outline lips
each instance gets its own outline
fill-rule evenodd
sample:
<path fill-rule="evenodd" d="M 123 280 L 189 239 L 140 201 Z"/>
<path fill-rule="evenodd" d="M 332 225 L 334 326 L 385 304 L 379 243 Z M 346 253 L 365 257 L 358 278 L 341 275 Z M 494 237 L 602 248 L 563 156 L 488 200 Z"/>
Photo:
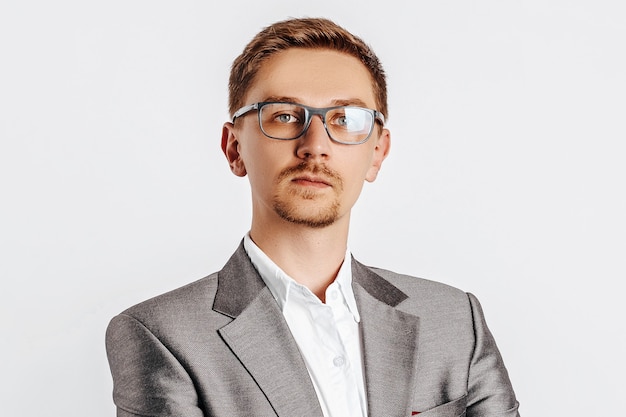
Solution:
<path fill-rule="evenodd" d="M 330 187 L 340 192 L 343 187 L 343 182 L 340 176 L 334 171 L 322 164 L 315 164 L 305 161 L 298 165 L 284 169 L 277 177 L 277 182 L 287 181 L 297 185 L 310 187 L 321 188 Z"/>
<path fill-rule="evenodd" d="M 299 175 L 292 179 L 292 182 L 311 185 L 316 186 L 328 186 L 332 187 L 333 185 L 331 181 L 322 177 L 317 176 L 313 175 Z"/>

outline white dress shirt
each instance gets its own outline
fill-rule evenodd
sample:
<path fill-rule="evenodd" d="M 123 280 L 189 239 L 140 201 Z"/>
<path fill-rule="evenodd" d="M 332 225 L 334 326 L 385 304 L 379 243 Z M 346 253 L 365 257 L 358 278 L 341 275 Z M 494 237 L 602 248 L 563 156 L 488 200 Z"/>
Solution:
<path fill-rule="evenodd" d="M 367 409 L 359 328 L 360 318 L 351 284 L 352 279 L 350 253 L 347 249 L 343 263 L 334 282 L 325 291 L 325 304 L 306 287 L 296 282 L 277 266 L 246 234 L 244 241 L 244 247 L 253 264 L 276 300 L 283 314 L 303 357 L 325 417 L 367 417 Z"/>

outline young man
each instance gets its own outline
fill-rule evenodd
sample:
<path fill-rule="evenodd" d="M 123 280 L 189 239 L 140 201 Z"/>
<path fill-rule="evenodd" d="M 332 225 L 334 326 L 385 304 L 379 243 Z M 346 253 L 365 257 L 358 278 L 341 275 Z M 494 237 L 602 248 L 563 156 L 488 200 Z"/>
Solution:
<path fill-rule="evenodd" d="M 119 416 L 237 416 L 324 417 L 461 416 L 518 416 L 518 407 L 505 367 L 475 297 L 445 285 L 364 266 L 352 258 L 347 246 L 350 213 L 365 181 L 374 181 L 390 147 L 390 133 L 384 126 L 387 111 L 385 74 L 376 56 L 363 41 L 326 19 L 294 19 L 273 24 L 258 34 L 233 63 L 230 82 L 230 111 L 233 119 L 223 127 L 222 148 L 234 175 L 249 177 L 253 206 L 251 230 L 222 270 L 203 279 L 132 307 L 113 319 L 107 331 L 107 349 L 114 382 L 114 398 Z"/>

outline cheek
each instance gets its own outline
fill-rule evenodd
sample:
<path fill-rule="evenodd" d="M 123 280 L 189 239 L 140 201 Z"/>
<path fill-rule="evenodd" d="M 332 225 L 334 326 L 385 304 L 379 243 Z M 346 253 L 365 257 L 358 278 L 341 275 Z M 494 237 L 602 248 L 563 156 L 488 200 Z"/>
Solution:
<path fill-rule="evenodd" d="M 283 143 L 276 143 L 278 144 L 263 142 L 262 138 L 253 143 L 247 143 L 242 148 L 241 154 L 252 183 L 266 184 L 273 181 L 280 171 L 281 167 L 285 167 L 285 160 L 288 156 L 289 150 L 284 146 L 275 146 Z"/>
<path fill-rule="evenodd" d="M 348 160 L 343 166 L 348 168 L 342 170 L 341 175 L 344 182 L 344 191 L 351 196 L 351 198 L 355 197 L 359 195 L 366 179 L 370 168 L 369 158 L 361 155 L 360 163 L 355 163 L 355 160 L 360 160 L 356 157 L 352 161 Z"/>
<path fill-rule="evenodd" d="M 356 153 L 356 152 L 343 156 L 341 161 L 338 166 L 343 168 L 344 175 L 356 182 L 363 182 L 372 164 L 372 153 L 368 150 Z"/>

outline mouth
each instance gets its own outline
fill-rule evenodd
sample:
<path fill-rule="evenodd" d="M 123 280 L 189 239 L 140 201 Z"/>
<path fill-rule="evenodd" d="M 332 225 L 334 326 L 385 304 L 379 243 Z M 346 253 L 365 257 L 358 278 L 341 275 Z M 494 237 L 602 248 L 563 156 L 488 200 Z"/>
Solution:
<path fill-rule="evenodd" d="M 291 184 L 297 187 L 302 187 L 302 189 L 311 191 L 316 190 L 333 189 L 339 192 L 343 187 L 342 179 L 336 172 L 321 164 L 314 164 L 304 161 L 298 165 L 284 169 L 278 176 L 277 181 Z"/>
<path fill-rule="evenodd" d="M 299 185 L 318 188 L 333 187 L 332 182 L 329 180 L 322 177 L 317 176 L 313 175 L 299 175 L 291 180 L 291 182 Z"/>

